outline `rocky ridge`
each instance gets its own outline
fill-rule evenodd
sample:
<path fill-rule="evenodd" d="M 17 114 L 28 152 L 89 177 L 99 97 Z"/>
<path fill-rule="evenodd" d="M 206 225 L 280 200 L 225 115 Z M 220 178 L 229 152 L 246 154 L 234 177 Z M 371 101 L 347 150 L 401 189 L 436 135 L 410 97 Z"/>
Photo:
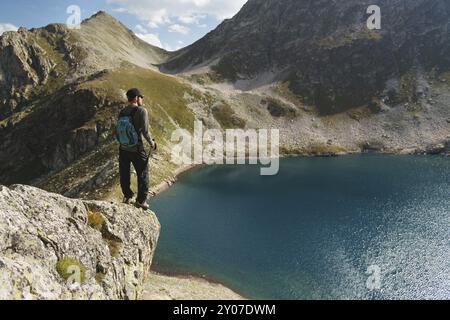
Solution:
<path fill-rule="evenodd" d="M 0 121 L 19 111 L 26 109 L 34 99 L 52 93 L 66 84 L 72 83 L 81 77 L 95 74 L 106 69 L 112 69 L 124 63 L 129 63 L 146 68 L 152 68 L 154 64 L 164 62 L 169 54 L 162 49 L 152 46 L 141 40 L 130 30 L 117 20 L 104 12 L 99 12 L 82 22 L 80 29 L 69 29 L 65 24 L 51 24 L 43 28 L 31 29 L 20 28 L 17 32 L 5 32 L 0 38 Z"/>

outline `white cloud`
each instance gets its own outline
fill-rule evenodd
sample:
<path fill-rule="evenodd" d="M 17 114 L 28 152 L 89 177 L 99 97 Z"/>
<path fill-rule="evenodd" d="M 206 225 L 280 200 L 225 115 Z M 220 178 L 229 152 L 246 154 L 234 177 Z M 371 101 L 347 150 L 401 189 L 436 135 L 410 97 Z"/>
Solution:
<path fill-rule="evenodd" d="M 218 20 L 222 20 L 231 17 L 238 12 L 240 8 L 244 5 L 247 0 L 150 0 L 106 0 L 110 4 L 117 5 L 120 12 L 125 12 L 133 15 L 142 21 L 147 22 L 149 27 L 154 28 L 172 23 L 172 21 L 178 21 L 185 24 L 199 24 L 202 19 L 208 16 L 214 17 Z"/>
<path fill-rule="evenodd" d="M 144 41 L 154 46 L 156 46 L 160 48 L 163 48 L 163 46 L 158 34 L 148 33 L 136 33 L 136 36 L 143 40 Z"/>
<path fill-rule="evenodd" d="M 138 24 L 135 28 L 138 33 L 144 34 L 148 33 L 147 29 L 145 29 L 142 25 Z"/>
<path fill-rule="evenodd" d="M 182 48 L 183 42 L 184 41 L 178 41 L 178 44 L 174 47 L 173 48 L 170 44 L 166 43 L 163 44 L 158 34 L 150 33 L 136 33 L 136 36 L 143 40 L 144 41 L 152 45 L 157 47 L 162 48 L 168 51 L 175 51 Z"/>
<path fill-rule="evenodd" d="M 188 24 L 193 24 L 198 25 L 200 24 L 200 20 L 205 18 L 207 17 L 206 14 L 201 14 L 192 13 L 184 15 L 178 17 L 178 19 L 181 23 Z"/>
<path fill-rule="evenodd" d="M 126 13 L 128 10 L 126 8 L 120 7 L 121 8 L 116 8 L 112 11 L 119 13 Z"/>
<path fill-rule="evenodd" d="M 17 27 L 9 23 L 0 23 L 0 34 L 1 36 L 4 32 L 9 31 L 17 31 L 18 29 Z"/>
<path fill-rule="evenodd" d="M 164 45 L 164 49 L 168 51 L 176 51 L 182 48 L 182 46 L 178 45 L 177 45 L 174 47 L 173 48 L 170 44 L 166 43 Z"/>
<path fill-rule="evenodd" d="M 190 29 L 190 28 L 178 24 L 174 24 L 174 25 L 169 26 L 168 31 L 174 33 L 179 33 L 185 35 L 189 33 Z"/>

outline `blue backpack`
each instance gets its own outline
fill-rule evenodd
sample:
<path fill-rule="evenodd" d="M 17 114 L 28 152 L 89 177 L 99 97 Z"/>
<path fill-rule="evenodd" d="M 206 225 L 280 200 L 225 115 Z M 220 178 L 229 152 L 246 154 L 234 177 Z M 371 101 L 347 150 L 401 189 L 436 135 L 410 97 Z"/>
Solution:
<path fill-rule="evenodd" d="M 137 146 L 139 142 L 139 135 L 133 123 L 133 118 L 135 113 L 137 112 L 138 108 L 135 108 L 130 115 L 126 115 L 120 114 L 116 127 L 117 139 L 121 146 L 132 148 Z"/>

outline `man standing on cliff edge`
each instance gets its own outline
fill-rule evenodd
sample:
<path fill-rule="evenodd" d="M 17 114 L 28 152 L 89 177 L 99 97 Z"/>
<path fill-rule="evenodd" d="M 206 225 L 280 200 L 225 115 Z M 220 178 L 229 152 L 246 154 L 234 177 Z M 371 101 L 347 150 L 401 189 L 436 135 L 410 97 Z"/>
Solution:
<path fill-rule="evenodd" d="M 149 173 L 148 169 L 149 155 L 145 150 L 142 136 L 148 142 L 152 150 L 156 150 L 157 146 L 155 140 L 150 136 L 149 127 L 149 118 L 147 110 L 143 106 L 144 97 L 137 88 L 132 88 L 126 94 L 128 99 L 129 105 L 122 109 L 120 113 L 116 128 L 116 137 L 120 144 L 119 154 L 120 180 L 121 188 L 124 195 L 123 203 L 131 204 L 134 194 L 130 187 L 131 181 L 130 169 L 132 163 L 136 171 L 138 180 L 138 193 L 135 206 L 147 210 L 149 209 L 147 202 L 149 191 Z"/>

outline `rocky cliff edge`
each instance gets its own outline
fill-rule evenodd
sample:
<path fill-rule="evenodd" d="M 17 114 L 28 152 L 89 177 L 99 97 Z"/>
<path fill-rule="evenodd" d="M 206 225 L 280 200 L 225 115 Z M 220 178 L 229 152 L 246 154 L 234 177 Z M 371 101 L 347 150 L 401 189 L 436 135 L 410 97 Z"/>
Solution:
<path fill-rule="evenodd" d="M 160 225 L 155 215 L 124 205 L 105 202 L 93 202 L 69 199 L 56 194 L 51 194 L 32 187 L 17 185 L 10 187 L 0 186 L 0 299 L 142 299 L 143 284 L 149 272 L 160 231 Z"/>

